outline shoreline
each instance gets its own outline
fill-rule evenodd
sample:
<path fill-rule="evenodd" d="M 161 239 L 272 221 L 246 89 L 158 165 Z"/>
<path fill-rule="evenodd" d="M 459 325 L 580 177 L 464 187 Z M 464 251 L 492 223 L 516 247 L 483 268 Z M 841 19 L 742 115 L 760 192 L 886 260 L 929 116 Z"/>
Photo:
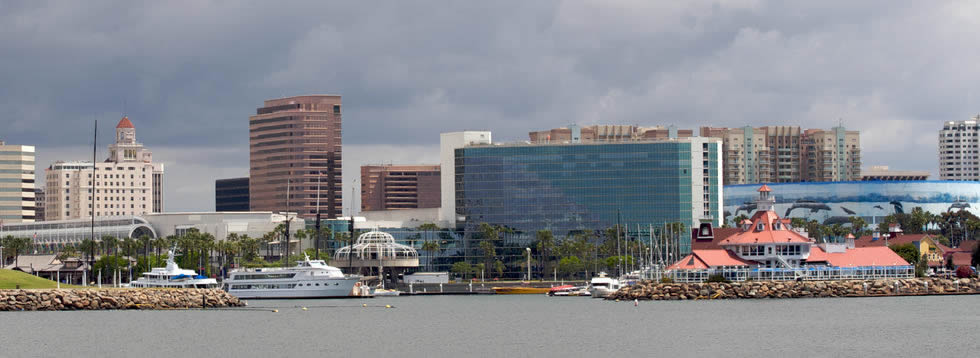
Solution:
<path fill-rule="evenodd" d="M 772 298 L 776 299 L 834 297 L 892 297 L 915 296 L 958 295 L 980 294 L 980 280 L 965 278 L 961 279 L 911 278 L 904 279 L 851 280 L 839 281 L 752 281 L 728 283 L 657 283 L 647 280 L 621 289 L 608 296 L 606 300 L 691 300 L 714 299 L 755 299 Z"/>
<path fill-rule="evenodd" d="M 0 290 L 0 311 L 61 311 L 84 310 L 124 310 L 128 309 L 147 310 L 159 310 L 178 309 L 244 307 L 245 303 L 237 298 L 221 290 L 215 289 L 152 289 L 130 288 L 67 288 L 63 289 L 8 289 Z"/>

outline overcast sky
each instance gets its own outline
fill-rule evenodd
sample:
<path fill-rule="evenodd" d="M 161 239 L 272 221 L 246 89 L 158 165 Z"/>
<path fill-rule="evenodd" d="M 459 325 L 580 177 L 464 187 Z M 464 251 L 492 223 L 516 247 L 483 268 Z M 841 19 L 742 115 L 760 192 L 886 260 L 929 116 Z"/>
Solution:
<path fill-rule="evenodd" d="M 55 160 L 90 160 L 92 120 L 100 120 L 100 161 L 121 115 L 128 115 L 137 128 L 137 136 L 166 166 L 165 205 L 166 211 L 213 210 L 213 179 L 248 175 L 248 118 L 265 99 L 317 92 L 343 95 L 344 190 L 366 162 L 438 163 L 438 133 L 468 129 L 492 129 L 495 141 L 525 140 L 527 132 L 575 123 L 697 126 L 796 125 L 808 128 L 829 128 L 842 121 L 847 128 L 860 130 L 865 165 L 882 164 L 896 169 L 937 171 L 937 132 L 945 120 L 965 120 L 979 112 L 980 48 L 980 1 L 650 1 L 371 1 L 172 1 L 136 2 L 0 0 L 0 138 L 11 144 L 36 145 L 39 171 Z"/>

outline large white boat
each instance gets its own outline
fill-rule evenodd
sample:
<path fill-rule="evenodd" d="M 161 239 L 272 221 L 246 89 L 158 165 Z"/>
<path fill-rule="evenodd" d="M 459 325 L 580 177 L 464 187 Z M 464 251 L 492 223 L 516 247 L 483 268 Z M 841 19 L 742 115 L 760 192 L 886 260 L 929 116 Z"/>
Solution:
<path fill-rule="evenodd" d="M 241 298 L 319 298 L 342 297 L 352 296 L 353 289 L 360 279 L 358 275 L 344 275 L 339 268 L 327 265 L 323 260 L 311 260 L 306 256 L 304 261 L 298 261 L 296 266 L 288 268 L 265 268 L 232 272 L 224 282 L 223 289 L 234 296 Z"/>
<path fill-rule="evenodd" d="M 620 289 L 621 285 L 619 280 L 608 277 L 605 272 L 600 272 L 598 277 L 595 277 L 591 279 L 589 290 L 592 298 L 605 298 Z"/>
<path fill-rule="evenodd" d="M 219 283 L 213 278 L 209 278 L 199 275 L 193 270 L 181 269 L 176 263 L 174 259 L 174 250 L 168 250 L 168 256 L 165 268 L 152 268 L 150 272 L 145 272 L 142 277 L 130 283 L 128 287 L 139 288 L 217 288 Z"/>

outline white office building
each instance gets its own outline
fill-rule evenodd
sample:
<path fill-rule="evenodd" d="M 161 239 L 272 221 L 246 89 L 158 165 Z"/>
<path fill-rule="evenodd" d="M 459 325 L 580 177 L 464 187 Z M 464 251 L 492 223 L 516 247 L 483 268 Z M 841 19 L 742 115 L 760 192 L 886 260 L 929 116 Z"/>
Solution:
<path fill-rule="evenodd" d="M 938 145 L 940 176 L 940 180 L 970 181 L 980 181 L 980 148 L 978 148 L 978 139 L 980 139 L 980 114 L 965 121 L 947 121 L 939 132 Z"/>

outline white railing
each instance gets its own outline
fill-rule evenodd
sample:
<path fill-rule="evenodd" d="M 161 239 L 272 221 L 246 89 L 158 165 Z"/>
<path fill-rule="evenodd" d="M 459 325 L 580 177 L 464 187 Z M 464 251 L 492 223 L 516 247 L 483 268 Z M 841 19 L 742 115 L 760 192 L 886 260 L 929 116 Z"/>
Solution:
<path fill-rule="evenodd" d="M 672 270 L 663 273 L 663 277 L 671 278 L 674 282 L 685 283 L 694 283 L 705 282 L 710 275 L 720 274 L 728 280 L 735 282 L 750 280 L 769 281 L 791 281 L 795 280 L 816 281 L 839 280 L 866 280 L 886 278 L 909 278 L 914 277 L 914 266 L 875 266 L 853 267 L 830 267 L 812 266 L 792 269 L 779 268 L 731 269 Z"/>

